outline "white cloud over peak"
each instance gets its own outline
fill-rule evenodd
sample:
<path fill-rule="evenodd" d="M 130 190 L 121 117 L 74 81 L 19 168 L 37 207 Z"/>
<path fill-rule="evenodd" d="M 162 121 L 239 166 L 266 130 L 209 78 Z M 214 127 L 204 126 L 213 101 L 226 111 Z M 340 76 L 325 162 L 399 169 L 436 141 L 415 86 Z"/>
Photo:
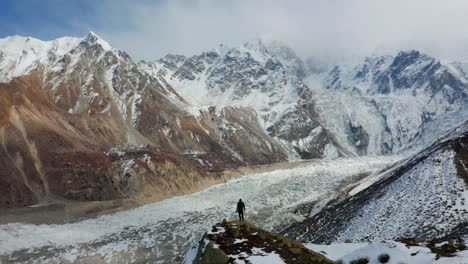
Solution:
<path fill-rule="evenodd" d="M 393 53 L 400 50 L 417 49 L 443 59 L 461 59 L 468 60 L 468 1 L 464 0 L 439 1 L 435 0 L 395 0 L 389 1 L 367 0 L 292 0 L 288 1 L 274 0 L 240 0 L 236 1 L 208 0 L 180 1 L 176 0 L 159 2 L 124 2 L 119 6 L 107 7 L 102 5 L 102 12 L 117 12 L 121 17 L 123 8 L 126 15 L 119 20 L 119 24 L 126 25 L 125 31 L 115 24 L 102 24 L 101 35 L 118 48 L 128 52 L 137 59 L 154 60 L 168 53 L 191 55 L 213 48 L 222 43 L 232 46 L 241 44 L 258 36 L 266 36 L 289 43 L 303 56 L 313 56 L 338 60 L 344 57 L 368 55 L 375 53 Z"/>

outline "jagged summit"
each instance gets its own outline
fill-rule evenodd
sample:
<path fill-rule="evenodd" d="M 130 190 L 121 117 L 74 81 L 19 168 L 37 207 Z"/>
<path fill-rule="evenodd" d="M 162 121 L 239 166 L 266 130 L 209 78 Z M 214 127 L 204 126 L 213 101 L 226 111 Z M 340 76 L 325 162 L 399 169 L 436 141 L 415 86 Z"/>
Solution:
<path fill-rule="evenodd" d="M 239 50 L 240 52 L 244 52 L 249 54 L 254 57 L 257 61 L 264 63 L 266 63 L 266 61 L 271 55 L 268 50 L 267 47 L 262 39 L 258 38 L 255 39 L 244 44 L 239 48 L 235 48 L 231 49 L 231 53 L 235 50 Z"/>
<path fill-rule="evenodd" d="M 104 50 L 109 51 L 115 50 L 114 49 L 108 42 L 104 40 L 95 33 L 92 31 L 90 31 L 83 39 L 80 44 L 85 45 L 89 45 L 89 46 L 97 44 L 101 46 Z"/>
<path fill-rule="evenodd" d="M 101 50 L 98 49 L 98 52 L 107 53 L 105 52 L 110 52 L 120 59 L 130 62 L 131 60 L 130 56 L 125 52 L 117 49 L 113 47 L 105 40 L 92 31 L 90 31 L 82 40 L 79 45 L 79 47 L 83 47 L 85 48 L 94 46 L 96 47 L 100 47 Z"/>
<path fill-rule="evenodd" d="M 403 50 L 399 51 L 396 57 L 411 57 L 415 58 L 422 57 L 430 57 L 430 56 L 426 54 L 414 49 L 409 49 L 411 50 Z"/>

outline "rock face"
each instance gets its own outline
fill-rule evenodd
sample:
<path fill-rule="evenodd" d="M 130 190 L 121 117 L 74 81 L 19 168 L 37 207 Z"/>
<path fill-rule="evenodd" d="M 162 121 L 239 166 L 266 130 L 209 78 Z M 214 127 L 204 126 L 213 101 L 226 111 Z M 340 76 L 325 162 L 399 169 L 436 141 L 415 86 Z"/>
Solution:
<path fill-rule="evenodd" d="M 213 264 L 236 263 L 303 263 L 305 264 L 334 263 L 322 255 L 314 252 L 308 249 L 301 243 L 258 228 L 246 222 L 234 221 L 230 222 L 225 222 L 213 226 L 212 230 L 204 234 L 200 240 L 187 254 L 182 264 Z"/>
<path fill-rule="evenodd" d="M 457 228 L 465 225 L 468 217 L 467 203 L 468 195 L 468 122 L 464 124 L 436 142 L 430 147 L 410 158 L 395 165 L 388 170 L 364 182 L 351 191 L 350 197 L 334 204 L 330 204 L 319 213 L 305 220 L 286 229 L 282 233 L 289 237 L 315 242 L 326 243 L 349 240 L 357 241 L 368 240 L 378 241 L 390 239 L 394 240 L 409 237 L 415 237 L 429 240 L 446 236 L 455 232 Z"/>
<path fill-rule="evenodd" d="M 15 37 L 16 41 L 24 46 L 15 53 L 6 44 L 10 39 L 0 40 L 0 47 L 7 47 L 0 65 L 11 65 L 2 69 L 2 80 L 12 80 L 8 83 L 0 83 L 0 179 L 0 189 L 4 190 L 0 198 L 0 208 L 23 206 L 64 199 L 87 201 L 105 200 L 144 196 L 164 197 L 195 190 L 205 182 L 219 179 L 217 172 L 245 165 L 273 163 L 286 160 L 289 155 L 279 142 L 272 138 L 260 127 L 256 112 L 248 108 L 224 106 L 200 108 L 189 104 L 160 76 L 149 75 L 125 53 L 117 50 L 93 33 L 82 39 L 67 39 L 43 44 L 38 40 Z M 45 57 L 37 48 L 38 44 L 49 48 Z M 25 66 L 25 59 L 33 63 Z M 32 54 L 36 57 L 23 58 Z"/>

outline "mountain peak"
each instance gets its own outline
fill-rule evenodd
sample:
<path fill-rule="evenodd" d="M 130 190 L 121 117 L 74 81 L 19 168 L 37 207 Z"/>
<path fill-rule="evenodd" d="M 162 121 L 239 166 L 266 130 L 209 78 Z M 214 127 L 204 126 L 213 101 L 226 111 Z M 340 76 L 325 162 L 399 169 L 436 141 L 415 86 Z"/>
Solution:
<path fill-rule="evenodd" d="M 91 30 L 83 40 L 82 43 L 86 43 L 90 45 L 92 45 L 99 44 L 104 50 L 108 51 L 113 50 L 113 47 L 106 41 L 100 37 L 95 33 L 92 31 Z"/>
<path fill-rule="evenodd" d="M 400 51 L 395 58 L 396 59 L 400 59 L 402 58 L 414 60 L 419 59 L 432 60 L 436 60 L 436 59 L 428 55 L 417 50 L 403 50 L 405 51 Z"/>
<path fill-rule="evenodd" d="M 256 38 L 251 41 L 247 42 L 243 45 L 243 48 L 250 50 L 259 52 L 263 54 L 268 54 L 268 50 L 264 42 L 261 38 Z"/>
<path fill-rule="evenodd" d="M 33 37 L 15 35 L 0 39 L 0 61 L 3 69 L 9 69 L 4 71 L 0 71 L 0 82 L 9 82 L 11 78 L 24 75 L 35 69 L 38 65 L 50 62 L 62 56 L 78 45 L 83 39 L 72 37 L 62 37 L 57 39 L 44 41 Z"/>
<path fill-rule="evenodd" d="M 390 67 L 395 70 L 400 71 L 406 70 L 407 71 L 411 70 L 412 71 L 425 71 L 425 67 L 432 65 L 438 65 L 440 61 L 430 56 L 420 52 L 416 50 L 410 50 L 408 51 L 400 51 L 393 61 Z"/>
<path fill-rule="evenodd" d="M 415 56 L 419 56 L 421 53 L 417 50 L 411 49 L 413 50 L 403 50 L 399 52 L 397 56 L 411 56 L 409 55 Z"/>
<path fill-rule="evenodd" d="M 100 38 L 95 32 L 91 31 L 89 31 L 87 36 L 95 37 L 96 38 Z"/>

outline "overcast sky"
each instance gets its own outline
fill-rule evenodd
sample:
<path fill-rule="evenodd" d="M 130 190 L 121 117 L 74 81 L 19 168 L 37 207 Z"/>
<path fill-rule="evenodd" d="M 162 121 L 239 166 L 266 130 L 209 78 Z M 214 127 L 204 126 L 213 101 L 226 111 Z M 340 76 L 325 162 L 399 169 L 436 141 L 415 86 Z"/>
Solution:
<path fill-rule="evenodd" d="M 42 39 L 51 39 L 66 35 L 83 36 L 91 29 L 117 48 L 127 51 L 133 58 L 151 60 L 156 59 L 168 53 L 190 55 L 211 49 L 222 43 L 232 46 L 239 45 L 256 37 L 282 40 L 297 50 L 300 55 L 335 59 L 379 53 L 394 53 L 400 50 L 417 49 L 443 59 L 459 59 L 468 60 L 468 0 L 394 0 L 390 1 L 368 0 L 293 0 L 286 1 L 276 0 L 236 0 L 173 0 L 169 1 L 89 0 L 66 1 L 62 0 L 2 0 L 0 4 L 0 37 L 16 34 L 33 36 Z"/>

